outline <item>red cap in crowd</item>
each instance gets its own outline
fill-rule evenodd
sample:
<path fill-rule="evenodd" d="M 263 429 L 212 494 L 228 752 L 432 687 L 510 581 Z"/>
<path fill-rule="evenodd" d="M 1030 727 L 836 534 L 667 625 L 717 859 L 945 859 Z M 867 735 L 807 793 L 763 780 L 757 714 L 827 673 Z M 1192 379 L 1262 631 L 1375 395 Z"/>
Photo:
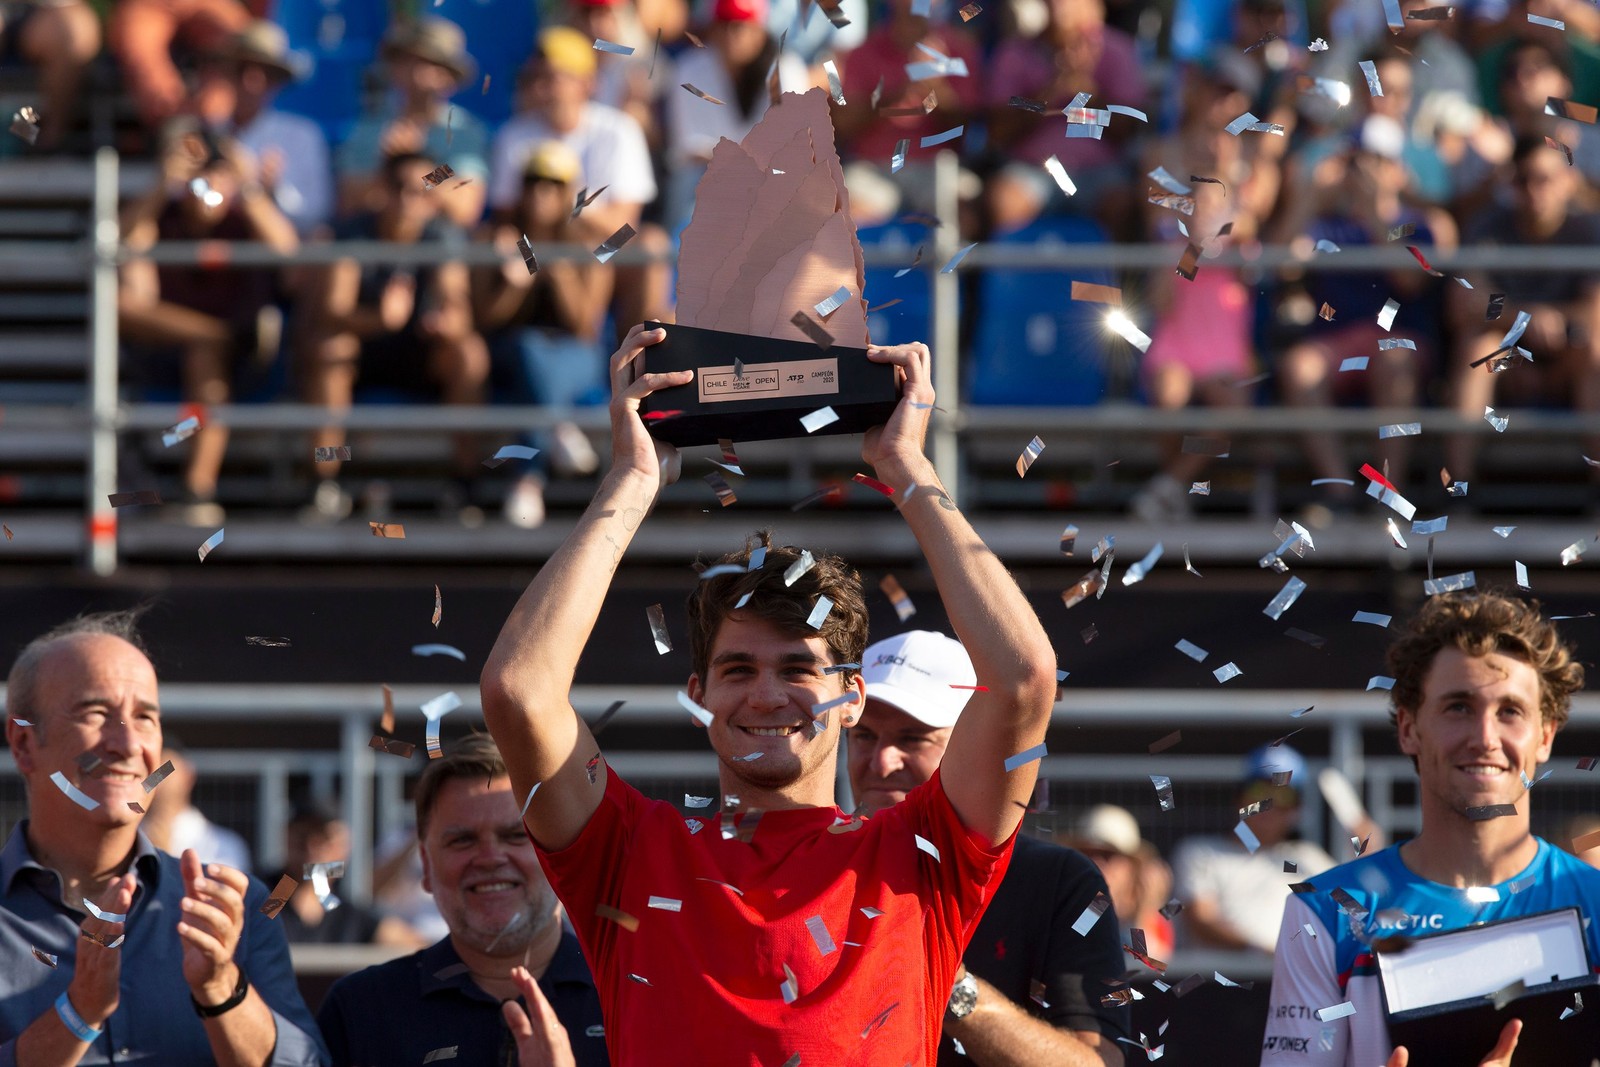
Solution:
<path fill-rule="evenodd" d="M 729 22 L 766 22 L 768 12 L 766 0 L 717 0 L 713 16 L 715 20 Z"/>

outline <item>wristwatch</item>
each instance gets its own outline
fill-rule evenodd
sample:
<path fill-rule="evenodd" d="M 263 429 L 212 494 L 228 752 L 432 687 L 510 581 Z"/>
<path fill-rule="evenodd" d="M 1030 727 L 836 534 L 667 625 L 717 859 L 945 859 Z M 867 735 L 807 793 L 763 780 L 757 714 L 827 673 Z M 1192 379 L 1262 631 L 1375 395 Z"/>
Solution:
<path fill-rule="evenodd" d="M 949 1014 L 957 1019 L 964 1019 L 976 1008 L 978 992 L 975 976 L 968 970 L 954 985 L 947 1007 Z"/>

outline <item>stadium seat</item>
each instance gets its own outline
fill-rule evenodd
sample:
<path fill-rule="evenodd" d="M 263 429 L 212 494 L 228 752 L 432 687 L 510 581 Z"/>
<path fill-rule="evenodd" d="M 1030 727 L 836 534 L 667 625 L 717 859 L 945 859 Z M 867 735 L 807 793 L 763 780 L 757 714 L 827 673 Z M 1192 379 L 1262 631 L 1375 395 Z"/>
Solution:
<path fill-rule="evenodd" d="M 467 48 L 479 67 L 477 77 L 453 97 L 454 104 L 470 111 L 494 130 L 512 114 L 517 76 L 532 52 L 540 26 L 539 14 L 534 0 L 440 0 L 438 4 L 426 8 L 428 13 L 446 18 L 460 26 L 465 33 Z M 484 87 L 485 75 L 490 79 L 486 91 Z"/>
<path fill-rule="evenodd" d="M 1099 402 L 1105 392 L 1107 351 L 1102 305 L 1072 301 L 1070 293 L 1074 280 L 1112 286 L 1116 280 L 1108 269 L 1004 269 L 986 269 L 979 283 L 975 309 L 976 323 L 967 370 L 968 401 L 977 405 L 1092 405 Z M 1044 217 L 1019 230 L 993 236 L 992 242 L 1003 245 L 1075 244 L 1104 242 L 1105 234 L 1093 221 L 1069 217 Z"/>
<path fill-rule="evenodd" d="M 902 302 L 868 315 L 869 336 L 874 344 L 888 345 L 931 340 L 931 315 L 930 282 L 925 263 L 900 278 L 895 278 L 896 267 L 868 267 L 865 272 L 865 295 L 869 307 L 885 304 L 897 299 Z M 896 221 L 880 225 L 860 228 L 858 237 L 864 249 L 875 248 L 909 253 L 929 238 L 928 228 L 921 224 Z"/>
<path fill-rule="evenodd" d="M 376 62 L 381 39 L 389 24 L 387 0 L 273 0 L 272 17 L 287 33 L 291 47 L 310 62 L 305 78 L 285 86 L 276 99 L 276 106 L 284 111 L 309 117 L 321 126 L 331 145 L 341 144 L 363 111 L 364 82 L 369 68 Z"/>

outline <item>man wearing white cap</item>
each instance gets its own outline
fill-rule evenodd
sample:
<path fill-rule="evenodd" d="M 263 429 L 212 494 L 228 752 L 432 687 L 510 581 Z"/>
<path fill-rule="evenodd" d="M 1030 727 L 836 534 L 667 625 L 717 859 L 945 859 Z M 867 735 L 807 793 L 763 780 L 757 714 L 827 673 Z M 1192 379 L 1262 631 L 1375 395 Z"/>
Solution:
<path fill-rule="evenodd" d="M 1106 882 L 1092 862 L 1078 852 L 1019 833 L 1010 867 L 971 938 L 964 959 L 966 971 L 951 993 L 938 1060 L 940 1066 L 973 1063 L 988 1067 L 1049 1063 L 1063 1067 L 1119 1065 L 1125 1062 L 1116 1040 L 1129 1034 L 1129 1009 L 1102 1004 L 1101 997 L 1124 970 L 1115 914 L 1103 914 L 1083 936 L 1072 927 L 1097 895 L 1107 893 Z M 849 730 L 848 763 L 852 789 L 859 812 L 869 815 L 899 803 L 938 769 L 952 731 L 977 682 L 971 659 L 960 643 L 940 633 L 918 629 L 870 645 L 861 659 L 867 700 L 860 721 Z"/>

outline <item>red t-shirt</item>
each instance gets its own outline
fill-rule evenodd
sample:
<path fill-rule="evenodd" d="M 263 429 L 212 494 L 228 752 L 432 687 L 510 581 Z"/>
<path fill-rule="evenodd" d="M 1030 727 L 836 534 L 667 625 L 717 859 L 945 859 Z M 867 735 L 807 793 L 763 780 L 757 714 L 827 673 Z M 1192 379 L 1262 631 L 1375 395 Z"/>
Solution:
<path fill-rule="evenodd" d="M 566 907 L 597 981 L 612 1063 L 671 1067 L 752 1067 L 935 1064 L 944 1010 L 963 952 L 1009 861 L 1013 840 L 993 849 L 962 826 L 936 775 L 900 803 L 870 819 L 849 819 L 835 806 L 774 811 L 734 819 L 737 835 L 724 839 L 717 810 L 687 817 L 665 802 L 651 801 L 610 770 L 605 796 L 577 840 L 563 851 L 538 850 L 544 869 Z M 939 852 L 937 860 L 915 841 L 918 835 Z M 624 912 L 620 921 L 596 911 Z"/>

